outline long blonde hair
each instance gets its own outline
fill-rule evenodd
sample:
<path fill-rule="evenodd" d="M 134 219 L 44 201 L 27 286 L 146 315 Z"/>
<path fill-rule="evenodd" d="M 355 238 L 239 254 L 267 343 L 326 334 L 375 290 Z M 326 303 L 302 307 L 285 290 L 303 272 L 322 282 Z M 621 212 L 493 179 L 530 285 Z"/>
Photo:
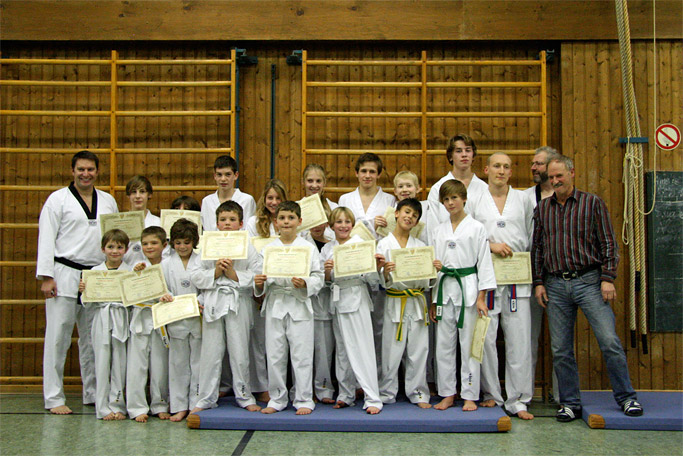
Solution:
<path fill-rule="evenodd" d="M 267 182 L 261 195 L 257 203 L 256 214 L 257 219 L 256 228 L 260 236 L 265 237 L 270 237 L 270 226 L 272 219 L 272 215 L 265 205 L 265 198 L 268 192 L 272 189 L 278 194 L 282 202 L 287 201 L 286 190 L 283 182 L 278 179 L 272 179 Z"/>
<path fill-rule="evenodd" d="M 331 211 L 330 205 L 324 195 L 324 186 L 327 180 L 325 169 L 320 165 L 316 163 L 308 163 L 303 172 L 303 181 L 305 186 L 305 181 L 308 174 L 312 171 L 318 171 L 322 175 L 323 181 L 323 188 L 319 194 L 325 213 L 329 215 Z"/>

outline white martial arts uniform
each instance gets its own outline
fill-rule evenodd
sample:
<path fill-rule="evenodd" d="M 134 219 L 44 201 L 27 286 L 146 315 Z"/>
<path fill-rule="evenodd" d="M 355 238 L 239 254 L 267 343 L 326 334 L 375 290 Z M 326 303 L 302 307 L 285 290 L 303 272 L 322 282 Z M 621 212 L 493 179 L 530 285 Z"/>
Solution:
<path fill-rule="evenodd" d="M 294 288 L 290 278 L 268 278 L 262 291 L 255 288 L 255 296 L 265 296 L 261 312 L 266 321 L 266 346 L 270 400 L 268 406 L 279 411 L 285 409 L 288 403 L 287 378 L 287 364 L 289 354 L 294 372 L 296 394 L 293 403 L 295 410 L 304 407 L 313 410 L 315 406 L 312 389 L 313 341 L 314 324 L 311 297 L 318 294 L 324 283 L 324 275 L 321 267 L 320 256 L 316 248 L 307 241 L 296 236 L 290 246 L 305 246 L 311 249 L 310 264 L 310 277 L 302 277 L 307 286 L 301 289 Z M 278 239 L 269 245 L 283 246 L 282 240 Z"/>
<path fill-rule="evenodd" d="M 130 321 L 130 334 L 128 348 L 126 385 L 127 405 L 128 413 L 131 419 L 143 414 L 149 414 L 150 410 L 152 415 L 169 411 L 168 348 L 161 335 L 166 335 L 165 328 L 160 328 L 154 331 L 151 307 L 155 302 L 148 302 L 133 305 Z M 152 404 L 148 404 L 146 396 L 146 388 L 149 373 L 149 388 Z M 147 259 L 144 264 L 151 265 Z"/>
<path fill-rule="evenodd" d="M 450 221 L 440 224 L 434 231 L 435 258 L 441 261 L 445 267 L 461 269 L 476 266 L 477 272 L 461 278 L 462 289 L 455 278 L 446 277 L 443 282 L 443 317 L 437 323 L 436 357 L 438 394 L 443 397 L 453 396 L 456 391 L 456 342 L 460 341 L 461 367 L 461 397 L 466 400 L 479 401 L 480 383 L 480 363 L 471 357 L 471 343 L 477 316 L 476 303 L 478 292 L 496 288 L 489 244 L 484 226 L 468 215 L 462 220 L 454 231 Z M 458 329 L 456 325 L 461 308 L 463 297 L 465 302 L 464 323 L 462 329 Z M 438 301 L 438 284 L 432 294 L 433 303 Z M 439 284 L 444 273 L 440 272 L 437 279 Z"/>
<path fill-rule="evenodd" d="M 192 283 L 202 291 L 204 306 L 203 316 L 204 322 L 200 365 L 199 400 L 195 406 L 205 409 L 217 407 L 220 381 L 224 356 L 227 349 L 234 393 L 239 406 L 246 407 L 256 403 L 251 387 L 250 374 L 249 340 L 255 306 L 252 296 L 253 290 L 253 278 L 255 274 L 260 274 L 262 269 L 262 257 L 250 244 L 247 259 L 233 260 L 233 265 L 238 281 L 232 280 L 223 275 L 215 279 L 215 261 L 203 261 L 191 271 Z"/>
<path fill-rule="evenodd" d="M 78 326 L 79 338 L 79 354 L 83 387 L 83 403 L 94 403 L 96 391 L 94 356 L 91 342 L 92 310 L 84 309 L 77 300 L 81 271 L 57 262 L 54 258 L 62 258 L 89 268 L 105 260 L 101 247 L 100 215 L 119 212 L 113 196 L 99 190 L 93 192 L 91 212 L 72 184 L 68 187 L 57 190 L 50 195 L 42 208 L 39 221 L 36 279 L 54 278 L 57 288 L 57 296 L 46 300 L 46 322 L 43 367 L 43 389 L 45 409 L 51 409 L 65 404 L 63 377 L 66 354 L 70 346 L 74 323 Z"/>
<path fill-rule="evenodd" d="M 428 201 L 430 206 L 430 210 L 428 216 L 433 227 L 450 220 L 450 216 L 445 208 L 439 200 L 439 192 L 442 184 L 448 180 L 459 180 L 450 172 L 443 177 L 432 186 L 428 195 Z M 467 200 L 473 199 L 477 199 L 479 194 L 488 190 L 488 185 L 474 173 L 467 189 Z M 464 212 L 469 213 L 468 208 L 470 204 L 466 204 Z"/>
<path fill-rule="evenodd" d="M 337 363 L 337 378 L 339 386 L 338 400 L 352 406 L 355 399 L 355 383 L 353 378 L 355 374 L 355 380 L 365 393 L 364 410 L 371 406 L 382 409 L 382 403 L 379 393 L 377 363 L 373 349 L 372 324 L 370 316 L 373 304 L 369 291 L 369 287 L 380 283 L 379 274 L 375 273 L 336 279 L 332 272 L 331 297 L 331 305 L 338 328 L 338 334 L 334 335 L 341 339 L 342 344 L 337 344 L 338 349 L 343 344 L 343 350 L 338 350 Z M 322 263 L 333 258 L 334 247 L 340 244 L 335 240 L 325 245 L 321 253 Z M 359 236 L 354 236 L 344 244 L 363 241 Z"/>
<path fill-rule="evenodd" d="M 519 284 L 512 286 L 504 285 L 498 286 L 494 293 L 489 293 L 487 300 L 491 320 L 486 337 L 481 373 L 483 400 L 493 399 L 498 405 L 502 405 L 503 401 L 498 373 L 498 359 L 496 345 L 499 319 L 501 319 L 505 342 L 505 388 L 507 398 L 504 403 L 507 411 L 513 415 L 527 410 L 526 403 L 531 401 L 533 394 L 531 386 L 530 319 L 529 299 L 531 292 L 531 284 Z M 501 215 L 489 190 L 479 195 L 479 199 L 467 201 L 471 216 L 485 226 L 490 243 L 505 243 L 515 252 L 530 252 L 533 229 L 533 207 L 529 198 L 521 191 L 509 187 L 508 194 Z"/>
<path fill-rule="evenodd" d="M 170 410 L 173 414 L 194 408 L 199 398 L 199 384 L 200 358 L 202 343 L 202 330 L 201 317 L 193 317 L 172 323 L 166 326 L 169 337 L 169 382 Z M 198 294 L 198 288 L 191 283 L 191 271 L 198 268 L 201 262 L 199 254 L 192 252 L 186 268 L 183 264 L 182 258 L 173 250 L 168 258 L 162 260 L 161 265 L 170 295 L 176 296 L 188 294 Z M 198 301 L 203 302 L 200 295 Z"/>
<path fill-rule="evenodd" d="M 385 288 L 394 290 L 423 289 L 423 296 L 406 297 L 403 315 L 401 314 L 402 298 L 387 296 L 385 305 L 384 322 L 382 368 L 379 385 L 382 403 L 395 403 L 398 390 L 398 370 L 404 354 L 406 354 L 405 373 L 405 394 L 412 403 L 429 402 L 430 396 L 426 375 L 428 352 L 428 316 L 425 315 L 428 303 L 424 294 L 436 281 L 425 280 L 404 282 L 394 282 L 391 276 L 385 283 Z M 402 248 L 394 234 L 390 234 L 380 241 L 376 252 L 384 256 L 387 262 L 391 262 L 391 250 Z M 421 247 L 426 244 L 410 235 L 405 248 Z M 396 340 L 400 321 L 403 321 L 400 340 Z"/>
<path fill-rule="evenodd" d="M 203 198 L 201 206 L 201 213 L 202 229 L 205 231 L 217 231 L 217 226 L 216 209 L 219 207 L 220 203 L 218 196 L 218 191 Z M 256 208 L 255 200 L 252 196 L 246 193 L 242 192 L 237 188 L 235 188 L 231 200 L 236 202 L 242 207 L 243 213 L 243 220 L 248 220 L 254 215 Z"/>
<path fill-rule="evenodd" d="M 129 310 L 119 302 L 96 302 L 83 304 L 86 308 L 93 307 L 92 342 L 95 360 L 96 392 L 96 399 L 95 406 L 97 419 L 101 419 L 112 413 L 126 414 L 126 403 L 124 395 L 124 390 L 126 377 L 127 343 L 129 336 Z M 123 261 L 117 270 L 122 271 L 130 270 L 129 265 Z M 103 271 L 109 270 L 104 262 L 92 269 Z"/>

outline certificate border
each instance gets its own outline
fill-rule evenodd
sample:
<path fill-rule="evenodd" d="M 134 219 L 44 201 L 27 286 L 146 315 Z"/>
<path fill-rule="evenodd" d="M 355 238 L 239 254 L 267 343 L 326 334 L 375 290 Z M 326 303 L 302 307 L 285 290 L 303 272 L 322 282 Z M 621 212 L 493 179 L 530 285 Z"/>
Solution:
<path fill-rule="evenodd" d="M 240 260 L 248 258 L 249 242 L 249 237 L 247 231 L 208 231 L 202 234 L 200 248 L 201 246 L 201 261 L 210 260 L 219 260 L 223 258 L 229 258 L 233 260 Z M 221 237 L 230 238 L 228 237 L 244 238 L 244 254 L 239 256 L 231 257 L 226 257 L 222 256 L 216 257 L 205 255 L 206 247 L 205 249 L 206 240 L 210 237 Z"/>
<path fill-rule="evenodd" d="M 270 278 L 289 278 L 298 277 L 303 278 L 310 277 L 311 267 L 310 269 L 311 254 L 311 250 L 308 246 L 294 245 L 282 245 L 278 246 L 268 245 L 263 248 L 263 274 Z M 267 257 L 275 250 L 285 250 L 288 249 L 294 249 L 304 251 L 306 251 L 306 275 L 294 274 L 275 274 L 267 272 Z"/>
<path fill-rule="evenodd" d="M 375 241 L 363 241 L 361 242 L 345 243 L 345 244 L 334 246 L 333 250 L 334 268 L 334 274 L 335 278 L 339 278 L 357 276 L 362 274 L 366 274 L 374 272 L 377 272 L 376 268 L 376 264 L 373 260 L 373 265 L 372 269 L 368 270 L 360 271 L 355 271 L 348 273 L 338 274 L 338 266 L 337 255 L 339 250 L 354 250 L 358 248 L 352 246 L 369 246 L 371 245 L 373 253 L 373 258 L 376 253 L 376 248 Z"/>

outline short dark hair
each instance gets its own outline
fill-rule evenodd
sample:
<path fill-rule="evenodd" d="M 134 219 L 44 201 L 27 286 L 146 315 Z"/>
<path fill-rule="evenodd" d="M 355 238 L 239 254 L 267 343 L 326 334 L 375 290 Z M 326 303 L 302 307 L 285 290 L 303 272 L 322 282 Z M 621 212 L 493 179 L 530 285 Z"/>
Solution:
<path fill-rule="evenodd" d="M 360 169 L 361 165 L 367 162 L 374 162 L 377 164 L 378 174 L 382 174 L 381 173 L 383 169 L 383 164 L 380 157 L 377 154 L 368 152 L 363 154 L 359 156 L 355 164 L 355 170 L 357 173 Z"/>
<path fill-rule="evenodd" d="M 141 240 L 147 236 L 155 236 L 164 244 L 167 240 L 167 233 L 162 227 L 158 226 L 149 226 L 144 229 L 141 234 Z"/>
<path fill-rule="evenodd" d="M 220 204 L 216 210 L 216 218 L 218 218 L 222 212 L 233 212 L 237 214 L 240 222 L 244 221 L 243 220 L 243 209 L 240 204 L 232 200 L 228 200 Z"/>
<path fill-rule="evenodd" d="M 301 209 L 298 203 L 294 201 L 284 201 L 278 205 L 275 215 L 277 216 L 281 211 L 287 211 L 292 212 L 296 214 L 298 218 L 301 218 Z"/>
<path fill-rule="evenodd" d="M 128 181 L 125 191 L 126 195 L 130 195 L 134 191 L 138 189 L 143 188 L 151 195 L 153 192 L 152 184 L 147 177 L 140 175 L 136 175 Z"/>
<path fill-rule="evenodd" d="M 179 218 L 173 225 L 170 232 L 171 247 L 174 241 L 180 239 L 188 239 L 192 241 L 193 248 L 196 248 L 199 242 L 199 233 L 197 224 L 185 218 Z"/>
<path fill-rule="evenodd" d="M 228 155 L 223 155 L 218 157 L 217 157 L 214 163 L 214 170 L 221 168 L 230 168 L 234 173 L 238 172 L 238 165 L 235 159 Z"/>
<path fill-rule="evenodd" d="M 127 234 L 123 231 L 119 229 L 113 229 L 104 233 L 102 237 L 101 244 L 101 248 L 104 249 L 107 243 L 112 242 L 112 241 L 123 245 L 127 248 L 129 244 L 129 238 Z"/>
<path fill-rule="evenodd" d="M 197 212 L 201 211 L 201 207 L 198 201 L 192 197 L 185 195 L 181 195 L 172 201 L 171 205 L 171 209 L 179 209 L 183 204 L 187 210 L 197 211 Z"/>
<path fill-rule="evenodd" d="M 395 211 L 397 212 L 401 210 L 405 206 L 407 206 L 414 211 L 418 213 L 418 220 L 420 220 L 422 213 L 422 206 L 419 200 L 415 198 L 407 198 L 400 201 L 397 205 Z"/>
<path fill-rule="evenodd" d="M 449 164 L 453 165 L 453 153 L 455 149 L 455 145 L 456 141 L 461 141 L 472 148 L 473 152 L 473 159 L 477 154 L 477 148 L 474 139 L 468 135 L 463 133 L 459 133 L 451 138 L 448 143 L 446 153 Z"/>
<path fill-rule="evenodd" d="M 445 198 L 449 196 L 455 195 L 466 201 L 467 199 L 467 189 L 465 185 L 460 181 L 455 179 L 450 179 L 443 183 L 439 190 L 439 200 L 442 204 Z"/>
<path fill-rule="evenodd" d="M 82 150 L 73 155 L 71 162 L 71 166 L 72 170 L 75 169 L 76 162 L 80 159 L 94 161 L 96 169 L 99 169 L 99 159 L 97 155 L 87 150 Z"/>

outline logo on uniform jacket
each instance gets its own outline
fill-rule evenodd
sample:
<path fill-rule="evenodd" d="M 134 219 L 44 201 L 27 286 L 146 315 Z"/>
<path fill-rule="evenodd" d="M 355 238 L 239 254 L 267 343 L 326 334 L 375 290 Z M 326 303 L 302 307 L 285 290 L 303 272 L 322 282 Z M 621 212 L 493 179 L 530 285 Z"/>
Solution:
<path fill-rule="evenodd" d="M 505 228 L 506 224 L 504 220 L 503 222 L 502 220 L 497 222 L 497 227 L 500 228 Z"/>
<path fill-rule="evenodd" d="M 456 242 L 454 241 L 449 241 L 447 245 L 449 249 L 455 249 L 456 247 Z"/>
<path fill-rule="evenodd" d="M 182 280 L 181 281 L 181 287 L 185 288 L 189 288 L 191 283 L 189 279 L 184 279 Z"/>

